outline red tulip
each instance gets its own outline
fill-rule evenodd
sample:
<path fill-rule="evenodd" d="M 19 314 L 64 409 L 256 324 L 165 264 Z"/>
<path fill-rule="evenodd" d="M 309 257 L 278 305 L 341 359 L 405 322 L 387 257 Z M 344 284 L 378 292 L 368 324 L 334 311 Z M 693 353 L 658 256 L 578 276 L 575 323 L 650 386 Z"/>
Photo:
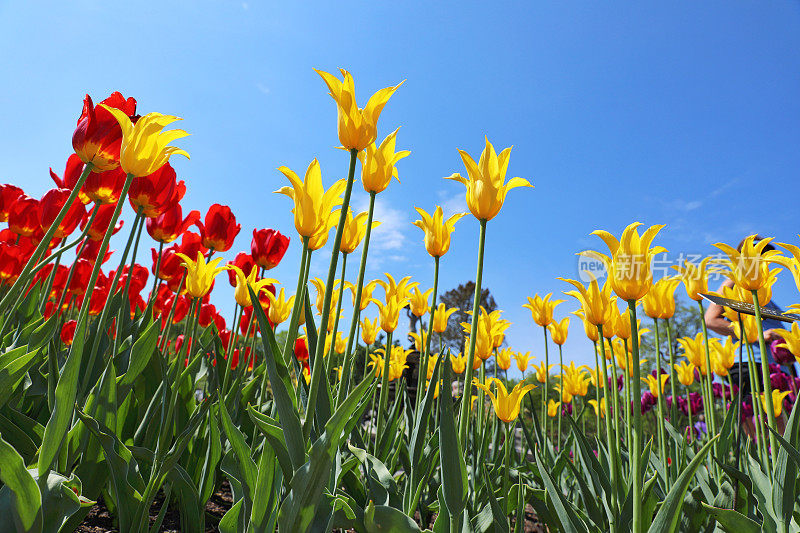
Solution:
<path fill-rule="evenodd" d="M 297 360 L 303 362 L 309 360 L 309 353 L 306 338 L 298 338 L 295 342 L 294 353 Z"/>
<path fill-rule="evenodd" d="M 129 288 L 129 295 L 138 295 L 146 286 L 149 273 L 147 268 L 137 263 L 134 263 Z M 122 270 L 116 290 L 119 291 L 123 290 L 128 282 L 127 281 L 130 270 L 130 265 L 125 265 Z M 109 277 L 113 279 L 116 274 L 116 271 L 109 272 Z"/>
<path fill-rule="evenodd" d="M 279 264 L 287 250 L 290 241 L 289 237 L 285 236 L 278 231 L 273 229 L 254 230 L 251 245 L 252 256 L 258 266 L 268 270 L 273 268 Z"/>
<path fill-rule="evenodd" d="M 115 204 L 119 201 L 126 179 L 126 173 L 119 167 L 99 173 L 93 172 L 89 174 L 83 186 L 82 191 L 85 195 L 97 204 Z"/>
<path fill-rule="evenodd" d="M 93 208 L 97 211 L 87 233 L 88 239 L 99 242 L 103 240 L 105 233 L 108 229 L 115 210 L 117 206 L 108 204 L 110 205 L 98 205 Z M 117 233 L 123 227 L 124 221 L 120 218 L 112 231 L 112 235 Z M 88 222 L 89 218 L 85 218 L 81 223 L 81 230 L 84 230 Z"/>
<path fill-rule="evenodd" d="M 27 261 L 20 246 L 13 244 L 8 244 L 4 243 L 0 245 L 0 282 L 11 285 L 18 277 Z"/>
<path fill-rule="evenodd" d="M 201 327 L 206 328 L 210 326 L 214 322 L 214 318 L 216 314 L 216 307 L 212 304 L 206 304 L 201 306 L 200 311 L 198 318 L 198 323 Z"/>
<path fill-rule="evenodd" d="M 55 275 L 53 276 L 53 280 L 49 297 L 54 298 L 62 293 L 66 288 L 66 283 L 69 272 L 69 267 L 60 263 L 56 269 Z M 44 288 L 48 278 L 51 276 L 54 267 L 53 263 L 49 263 L 36 272 L 33 280 L 32 285 L 38 283 Z M 5 260 L 0 257 L 0 265 L 5 265 Z M 0 245 L 0 250 L 3 248 Z"/>
<path fill-rule="evenodd" d="M 84 259 L 93 263 L 97 260 L 101 245 L 103 241 L 85 239 L 81 245 L 79 258 Z M 113 254 L 115 250 L 107 250 L 101 262 L 102 265 L 107 262 Z"/>
<path fill-rule="evenodd" d="M 109 287 L 111 282 L 101 271 L 100 273 L 97 282 L 90 293 L 89 314 L 91 316 L 95 316 L 101 313 L 107 302 L 109 294 Z M 115 334 L 116 327 L 111 327 Z"/>
<path fill-rule="evenodd" d="M 86 293 L 88 288 L 88 284 L 90 279 L 92 270 L 94 265 L 86 259 L 77 259 L 72 267 L 73 271 L 73 276 L 67 289 L 70 294 L 80 296 Z"/>
<path fill-rule="evenodd" d="M 77 324 L 77 320 L 70 320 L 65 322 L 61 329 L 60 336 L 62 342 L 68 346 L 72 345 Z"/>
<path fill-rule="evenodd" d="M 24 191 L 20 188 L 10 184 L 0 184 L 0 222 L 4 222 L 9 221 L 9 213 L 14 202 L 21 197 L 24 196 Z"/>
<path fill-rule="evenodd" d="M 91 163 L 99 173 L 119 167 L 119 162 L 122 133 L 118 122 L 111 113 L 99 105 L 95 106 L 92 101 L 91 97 L 87 94 L 85 98 L 82 113 L 78 120 L 76 129 L 73 134 L 72 142 L 75 152 L 84 163 Z M 122 110 L 129 117 L 134 118 L 136 111 L 136 101 L 132 98 L 125 99 L 119 92 L 115 92 L 100 103 Z"/>
<path fill-rule="evenodd" d="M 227 350 L 230 343 L 231 335 L 231 331 L 224 328 L 219 330 L 219 337 L 224 350 L 228 351 Z"/>
<path fill-rule="evenodd" d="M 238 253 L 233 261 L 228 261 L 228 265 L 234 265 L 238 267 L 248 276 L 251 272 L 257 266 L 251 255 L 244 252 Z M 232 270 L 228 270 L 229 282 L 232 287 L 236 287 L 237 283 L 237 279 L 235 271 L 231 269 Z"/>
<path fill-rule="evenodd" d="M 175 240 L 192 225 L 199 221 L 200 217 L 200 212 L 196 210 L 192 210 L 185 219 L 182 216 L 182 209 L 179 203 L 175 205 L 155 218 L 149 218 L 145 221 L 148 234 L 156 241 L 167 244 Z"/>
<path fill-rule="evenodd" d="M 236 223 L 236 219 L 229 207 L 218 204 L 213 204 L 209 209 L 206 215 L 204 223 L 198 221 L 197 224 L 202 238 L 202 242 L 204 246 L 217 252 L 224 252 L 229 250 L 241 229 L 241 225 Z"/>
<path fill-rule="evenodd" d="M 62 208 L 69 199 L 70 193 L 69 189 L 50 189 L 42 198 L 39 203 L 39 217 L 40 225 L 43 231 L 47 231 L 55 221 Z M 80 201 L 75 201 L 69 208 L 65 216 L 59 224 L 53 236 L 59 239 L 64 238 L 73 232 L 86 216 L 86 211 L 84 206 Z"/>
<path fill-rule="evenodd" d="M 244 361 L 249 371 L 252 371 L 254 363 L 254 357 L 249 346 L 244 349 Z M 236 369 L 239 363 L 241 351 L 238 347 L 237 349 L 234 349 L 231 359 L 231 370 Z"/>
<path fill-rule="evenodd" d="M 186 188 L 183 180 L 176 182 L 176 173 L 170 164 L 166 163 L 159 170 L 147 176 L 137 177 L 133 180 L 128 193 L 129 202 L 135 211 L 141 211 L 145 217 L 154 218 L 164 213 L 180 202 L 186 192 Z"/>
<path fill-rule="evenodd" d="M 185 270 L 182 266 L 182 259 L 175 254 L 181 250 L 177 244 L 167 248 L 162 251 L 160 265 L 158 262 L 158 253 L 156 249 L 151 249 L 153 264 L 151 272 L 160 279 L 168 282 L 175 278 L 179 278 Z M 157 263 L 159 269 L 156 273 L 156 267 Z"/>
<path fill-rule="evenodd" d="M 73 153 L 68 158 L 63 178 L 59 177 L 50 167 L 50 176 L 55 183 L 57 188 L 73 190 L 79 179 L 84 169 L 84 165 L 79 156 Z M 78 197 L 83 204 L 88 204 L 92 200 L 85 194 L 85 184 L 79 192 Z"/>
<path fill-rule="evenodd" d="M 39 220 L 39 201 L 24 194 L 23 194 L 12 204 L 8 213 L 8 218 L 9 228 L 18 235 L 24 237 L 38 237 L 40 240 L 43 234 Z"/>

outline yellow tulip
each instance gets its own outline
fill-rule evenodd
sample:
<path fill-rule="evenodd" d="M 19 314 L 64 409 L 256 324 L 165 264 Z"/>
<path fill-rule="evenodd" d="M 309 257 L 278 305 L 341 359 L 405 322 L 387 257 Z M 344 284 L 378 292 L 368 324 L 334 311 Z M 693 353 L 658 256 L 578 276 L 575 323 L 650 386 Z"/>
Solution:
<path fill-rule="evenodd" d="M 792 273 L 797 288 L 800 292 L 800 247 L 791 244 L 783 243 L 775 243 L 784 248 L 792 254 L 791 258 L 776 254 L 768 260 L 771 262 L 777 263 L 784 267 Z"/>
<path fill-rule="evenodd" d="M 505 332 L 512 324 L 510 321 L 500 318 L 502 311 L 500 310 L 495 310 L 488 314 L 489 326 L 490 332 L 492 339 L 492 344 L 493 348 L 499 348 L 504 343 L 505 337 Z"/>
<path fill-rule="evenodd" d="M 781 416 L 783 407 L 783 402 L 784 398 L 790 394 L 790 391 L 784 391 L 782 392 L 777 389 L 772 389 L 772 400 L 774 411 L 775 417 Z M 765 411 L 767 411 L 766 397 L 764 393 L 760 393 L 759 396 L 761 400 L 762 405 Z"/>
<path fill-rule="evenodd" d="M 555 307 L 565 300 L 555 300 L 551 301 L 552 293 L 548 293 L 543 300 L 537 293 L 533 298 L 527 296 L 528 304 L 523 304 L 523 308 L 527 308 L 531 311 L 532 317 L 535 323 L 540 326 L 545 327 L 549 326 L 553 321 L 553 314 Z"/>
<path fill-rule="evenodd" d="M 642 299 L 642 306 L 645 313 L 648 317 L 656 319 L 667 319 L 672 317 L 675 312 L 675 305 L 674 292 L 681 280 L 673 277 L 666 277 L 660 279 L 654 283 L 650 290 Z"/>
<path fill-rule="evenodd" d="M 341 81 L 330 73 L 315 69 L 325 82 L 337 106 L 338 118 L 337 126 L 339 139 L 343 147 L 349 150 L 362 150 L 374 141 L 376 137 L 378 119 L 383 108 L 395 91 L 403 82 L 393 87 L 387 87 L 376 92 L 368 101 L 363 109 L 357 107 L 353 77 L 347 70 L 339 69 L 344 79 Z"/>
<path fill-rule="evenodd" d="M 575 363 L 573 361 L 568 365 L 562 365 L 563 381 L 566 392 L 572 396 L 585 396 L 588 391 L 588 385 L 591 381 L 591 377 L 584 372 L 583 367 L 575 367 Z"/>
<path fill-rule="evenodd" d="M 379 316 L 381 329 L 387 333 L 391 333 L 397 328 L 400 310 L 404 308 L 408 305 L 407 298 L 397 295 L 387 296 L 385 304 L 374 298 L 370 300 L 375 303 L 379 309 Z"/>
<path fill-rule="evenodd" d="M 494 348 L 491 319 L 485 309 L 481 306 L 477 322 L 475 352 L 475 356 L 484 361 L 490 357 Z M 470 333 L 471 324 L 463 321 L 461 324 L 465 334 Z M 473 360 L 473 367 L 476 363 Z"/>
<path fill-rule="evenodd" d="M 599 407 L 597 400 L 593 399 L 588 400 L 588 402 L 593 408 L 597 416 L 599 414 L 600 418 L 605 419 L 606 407 L 605 397 L 600 398 Z"/>
<path fill-rule="evenodd" d="M 726 341 L 724 345 L 716 338 L 711 339 L 710 348 L 710 359 L 712 372 L 721 377 L 726 377 L 729 373 L 729 369 L 734 365 L 737 352 L 740 343 L 734 343 L 731 337 L 726 337 Z"/>
<path fill-rule="evenodd" d="M 568 334 L 569 322 L 569 317 L 565 317 L 559 322 L 555 320 L 547 327 L 551 334 L 551 337 L 554 343 L 561 346 L 566 342 Z"/>
<path fill-rule="evenodd" d="M 757 322 L 755 317 L 751 315 L 741 315 L 741 321 L 735 321 L 732 323 L 732 327 L 734 335 L 739 338 L 741 331 L 741 326 L 744 325 L 744 336 L 747 343 L 752 344 L 757 343 L 759 339 L 759 332 Z"/>
<path fill-rule="evenodd" d="M 366 234 L 368 213 L 362 212 L 354 217 L 351 208 L 348 208 L 347 215 L 345 219 L 340 247 L 341 252 L 347 254 L 352 253 L 359 245 Z M 379 221 L 372 222 L 372 229 L 380 225 Z M 338 216 L 336 221 L 338 224 Z"/>
<path fill-rule="evenodd" d="M 322 279 L 315 277 L 310 280 L 315 289 L 316 293 L 315 306 L 319 315 L 323 312 L 325 288 L 325 283 Z M 334 280 L 334 285 L 331 297 L 331 307 L 335 309 L 336 305 L 338 302 L 338 292 L 335 288 L 339 285 L 340 281 L 340 280 Z"/>
<path fill-rule="evenodd" d="M 434 289 L 432 288 L 422 293 L 417 286 L 409 287 L 408 295 L 409 307 L 413 315 L 420 317 L 424 316 L 428 312 L 429 308 L 428 301 Z"/>
<path fill-rule="evenodd" d="M 437 399 L 442 385 L 442 379 L 439 379 L 437 383 L 435 384 L 434 385 L 434 399 Z M 427 383 L 426 390 L 431 387 L 430 378 L 429 378 Z"/>
<path fill-rule="evenodd" d="M 304 366 L 302 371 L 304 379 L 306 383 L 306 385 L 310 385 L 311 380 L 311 376 L 310 367 L 306 366 Z"/>
<path fill-rule="evenodd" d="M 558 392 L 561 399 L 561 403 L 567 404 L 572 402 L 573 396 L 569 391 L 566 386 L 562 387 L 562 384 L 556 383 L 553 388 Z"/>
<path fill-rule="evenodd" d="M 684 261 L 684 266 L 677 265 L 672 267 L 678 272 L 686 290 L 688 296 L 693 300 L 698 301 L 702 298 L 699 294 L 708 293 L 707 277 L 707 266 L 712 257 L 706 257 L 701 260 L 699 264 L 695 264 L 689 261 Z"/>
<path fill-rule="evenodd" d="M 498 155 L 486 136 L 485 141 L 485 147 L 477 164 L 471 156 L 463 150 L 458 150 L 467 171 L 469 179 L 463 177 L 457 172 L 446 178 L 460 182 L 466 186 L 466 201 L 471 213 L 479 220 L 485 221 L 494 218 L 499 212 L 503 204 L 508 191 L 517 187 L 533 187 L 526 179 L 515 177 L 504 183 L 510 157 L 511 147 L 507 148 Z"/>
<path fill-rule="evenodd" d="M 361 299 L 359 308 L 362 312 L 369 304 L 374 290 L 378 284 L 377 280 L 373 280 L 362 285 Z M 347 280 L 345 283 L 345 288 L 351 290 L 351 296 L 354 308 L 356 305 L 356 286 Z"/>
<path fill-rule="evenodd" d="M 523 373 L 528 369 L 529 362 L 531 358 L 530 351 L 524 353 L 522 352 L 513 352 L 512 354 L 518 369 Z"/>
<path fill-rule="evenodd" d="M 235 301 L 243 308 L 251 307 L 252 303 L 249 292 L 249 288 L 252 288 L 253 292 L 257 295 L 266 290 L 266 286 L 277 282 L 277 280 L 266 278 L 260 280 L 256 280 L 258 269 L 257 267 L 253 267 L 248 275 L 245 275 L 243 271 L 238 266 L 231 264 L 226 268 L 233 270 L 236 276 L 237 282 L 234 294 Z"/>
<path fill-rule="evenodd" d="M 693 385 L 695 376 L 694 372 L 697 367 L 693 363 L 683 360 L 674 365 L 676 375 L 681 384 L 687 387 Z"/>
<path fill-rule="evenodd" d="M 461 374 L 465 372 L 466 368 L 467 359 L 466 355 L 462 355 L 450 355 L 452 369 L 455 374 Z"/>
<path fill-rule="evenodd" d="M 440 302 L 435 310 L 433 320 L 433 331 L 439 333 L 444 333 L 447 328 L 447 324 L 450 316 L 458 310 L 457 308 L 446 308 L 444 303 Z"/>
<path fill-rule="evenodd" d="M 421 353 L 423 350 L 426 343 L 427 338 L 427 334 L 424 330 L 419 333 L 414 332 L 410 332 L 409 335 L 414 339 L 414 343 L 416 350 Z"/>
<path fill-rule="evenodd" d="M 502 370 L 509 370 L 511 363 L 512 352 L 510 348 L 506 348 L 497 352 L 496 363 L 498 368 Z"/>
<path fill-rule="evenodd" d="M 627 369 L 632 369 L 634 364 L 630 345 L 626 351 L 623 341 L 620 339 L 615 339 L 612 342 L 612 349 L 618 365 L 623 371 Z M 646 359 L 640 359 L 639 364 L 646 362 Z"/>
<path fill-rule="evenodd" d="M 701 375 L 705 376 L 708 370 L 706 364 L 704 339 L 703 334 L 699 332 L 694 338 L 688 337 L 684 337 L 677 339 L 680 346 L 683 348 L 685 357 L 700 371 Z"/>
<path fill-rule="evenodd" d="M 433 354 L 428 357 L 428 363 L 426 371 L 426 378 L 429 383 L 431 381 L 435 368 L 435 366 L 439 357 L 439 354 Z"/>
<path fill-rule="evenodd" d="M 192 298 L 202 298 L 212 289 L 214 278 L 221 272 L 228 269 L 226 266 L 218 266 L 223 259 L 219 257 L 207 263 L 202 253 L 198 251 L 196 260 L 193 260 L 186 255 L 181 253 L 176 253 L 177 256 L 181 258 L 187 271 L 186 278 L 186 291 Z"/>
<path fill-rule="evenodd" d="M 446 254 L 450 247 L 451 235 L 454 230 L 455 223 L 463 217 L 466 213 L 457 213 L 452 215 L 445 221 L 443 215 L 443 211 L 441 207 L 437 206 L 432 216 L 419 207 L 415 208 L 422 219 L 412 223 L 424 231 L 424 240 L 426 249 L 429 254 L 434 257 L 440 257 Z"/>
<path fill-rule="evenodd" d="M 660 374 L 660 377 L 657 379 L 654 375 L 648 374 L 647 376 L 640 379 L 647 384 L 652 395 L 658 398 L 661 393 L 663 393 L 665 384 L 669 378 L 669 374 Z"/>
<path fill-rule="evenodd" d="M 726 253 L 728 258 L 722 263 L 730 269 L 729 275 L 736 285 L 748 291 L 757 290 L 764 286 L 769 276 L 768 263 L 781 254 L 776 250 L 763 251 L 772 239 L 764 238 L 754 243 L 755 235 L 751 235 L 744 240 L 741 251 L 724 243 L 718 243 L 714 246 Z"/>
<path fill-rule="evenodd" d="M 337 366 L 332 369 L 336 372 L 337 376 L 337 381 L 341 381 L 342 373 L 342 368 L 341 366 Z"/>
<path fill-rule="evenodd" d="M 790 330 L 780 329 L 774 331 L 783 338 L 785 345 L 783 346 L 791 352 L 800 363 L 800 326 L 797 322 L 793 322 Z"/>
<path fill-rule="evenodd" d="M 341 355 L 345 352 L 348 339 L 343 337 L 343 332 L 337 331 L 336 339 L 334 345 L 333 343 L 333 348 L 336 353 Z M 327 335 L 325 342 L 325 350 L 323 355 L 326 356 L 330 353 L 333 335 Z"/>
<path fill-rule="evenodd" d="M 622 299 L 626 301 L 641 299 L 649 290 L 652 283 L 651 261 L 655 255 L 667 251 L 662 247 L 658 246 L 650 248 L 652 241 L 664 226 L 658 225 L 651 226 L 640 236 L 637 229 L 642 223 L 636 222 L 626 227 L 619 240 L 607 231 L 597 230 L 591 233 L 600 237 L 609 248 L 610 256 L 594 251 L 581 252 L 581 254 L 599 259 L 605 264 L 609 274 L 609 281 L 614 292 Z"/>
<path fill-rule="evenodd" d="M 521 383 L 517 383 L 509 394 L 504 384 L 499 379 L 493 378 L 489 378 L 486 384 L 482 384 L 475 378 L 472 383 L 477 387 L 485 391 L 490 398 L 494 407 L 495 412 L 498 418 L 507 423 L 515 421 L 518 417 L 522 400 L 523 400 L 526 393 L 536 387 L 532 384 L 526 386 Z M 496 386 L 496 394 L 490 389 L 493 381 Z"/>
<path fill-rule="evenodd" d="M 586 319 L 584 311 L 581 308 L 576 311 L 572 312 L 572 314 L 580 318 L 583 326 L 585 334 L 590 341 L 597 342 L 599 339 L 599 333 L 596 326 L 594 325 Z"/>
<path fill-rule="evenodd" d="M 366 192 L 378 194 L 387 188 L 393 176 L 399 182 L 398 173 L 395 165 L 401 159 L 410 155 L 410 151 L 404 150 L 399 152 L 395 152 L 397 130 L 391 133 L 378 145 L 372 143 L 367 146 L 364 152 L 359 152 L 358 157 L 362 164 L 361 178 L 363 186 Z"/>
<path fill-rule="evenodd" d="M 561 403 L 562 402 L 555 402 L 555 401 L 551 399 L 548 401 L 547 408 L 547 413 L 549 417 L 553 417 L 557 416 L 559 407 L 560 407 Z"/>
<path fill-rule="evenodd" d="M 346 187 L 346 179 L 341 179 L 332 184 L 326 192 L 323 187 L 319 163 L 316 158 L 309 164 L 302 182 L 295 172 L 284 165 L 278 168 L 290 181 L 291 187 L 285 186 L 275 192 L 292 198 L 295 204 L 293 210 L 295 227 L 299 235 L 310 239 L 316 236 L 315 243 L 317 249 L 325 244 L 318 242 L 322 239 L 327 240 L 327 235 L 330 229 L 336 223 L 331 224 L 332 217 L 338 220 L 338 212 L 331 213 L 338 206 L 342 204 L 342 193 Z"/>
<path fill-rule="evenodd" d="M 361 335 L 362 339 L 367 346 L 374 344 L 377 335 L 378 329 L 378 319 L 377 317 L 372 321 L 368 318 L 365 317 L 361 322 Z"/>
<path fill-rule="evenodd" d="M 169 145 L 170 142 L 190 135 L 182 129 L 163 131 L 166 126 L 181 119 L 177 117 L 158 113 L 149 113 L 139 118 L 135 124 L 131 120 L 124 111 L 101 104 L 100 105 L 111 113 L 119 124 L 122 132 L 122 138 L 120 150 L 120 167 L 127 173 L 137 177 L 147 176 L 157 171 L 166 163 L 172 155 L 182 155 L 189 158 L 189 154 L 182 149 Z"/>
<path fill-rule="evenodd" d="M 583 320 L 595 326 L 606 324 L 607 313 L 611 305 L 610 295 L 611 287 L 607 281 L 601 290 L 596 279 L 592 279 L 586 287 L 578 281 L 560 277 L 556 279 L 567 282 L 574 286 L 576 290 L 564 292 L 567 295 L 572 296 L 579 301 L 583 314 Z M 587 336 L 589 336 L 588 328 L 586 326 Z"/>
<path fill-rule="evenodd" d="M 284 288 L 281 288 L 277 295 L 273 294 L 269 291 L 266 291 L 266 295 L 270 302 L 269 313 L 269 320 L 276 326 L 286 321 L 290 316 L 293 306 L 295 296 L 291 296 L 286 300 Z"/>
<path fill-rule="evenodd" d="M 537 380 L 541 383 L 546 383 L 546 377 L 550 370 L 554 365 L 546 366 L 544 362 L 541 362 L 540 365 L 532 365 L 536 372 L 536 376 Z"/>

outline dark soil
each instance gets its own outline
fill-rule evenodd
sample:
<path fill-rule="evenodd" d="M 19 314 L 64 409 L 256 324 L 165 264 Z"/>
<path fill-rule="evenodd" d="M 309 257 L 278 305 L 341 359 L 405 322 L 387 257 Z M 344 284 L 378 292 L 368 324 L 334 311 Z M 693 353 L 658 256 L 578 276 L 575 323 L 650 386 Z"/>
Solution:
<path fill-rule="evenodd" d="M 206 513 L 206 533 L 212 533 L 218 531 L 216 526 L 226 512 L 233 504 L 229 482 L 224 481 L 208 502 L 205 509 Z M 92 508 L 87 516 L 76 531 L 83 533 L 98 533 L 117 532 L 118 528 L 101 498 Z M 179 513 L 174 505 L 167 509 L 160 532 L 180 532 L 181 528 Z M 524 533 L 547 533 L 547 528 L 540 523 L 532 507 L 526 505 Z M 164 502 L 163 494 L 159 493 L 151 509 L 150 518 L 150 524 L 154 524 Z M 513 519 L 511 523 L 512 529 L 515 524 Z M 433 526 L 434 516 L 429 527 Z M 419 520 L 419 514 L 415 517 Z"/>
<path fill-rule="evenodd" d="M 210 498 L 205 508 L 206 516 L 206 533 L 212 533 L 217 531 L 216 525 L 233 503 L 229 482 L 224 481 L 219 488 Z M 87 516 L 76 531 L 83 533 L 96 533 L 117 532 L 118 528 L 104 503 L 101 497 L 98 502 L 92 508 Z M 167 509 L 160 531 L 165 532 L 172 532 L 181 531 L 180 517 L 177 508 L 173 505 Z M 150 513 L 150 525 L 154 524 L 164 503 L 164 495 L 160 492 L 155 500 Z"/>

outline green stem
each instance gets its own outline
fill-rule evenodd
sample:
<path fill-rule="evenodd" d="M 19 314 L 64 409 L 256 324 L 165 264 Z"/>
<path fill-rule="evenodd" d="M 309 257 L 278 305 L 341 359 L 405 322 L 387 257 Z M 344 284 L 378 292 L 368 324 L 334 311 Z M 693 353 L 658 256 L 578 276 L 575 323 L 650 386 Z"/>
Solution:
<path fill-rule="evenodd" d="M 353 186 L 358 149 L 350 149 L 350 162 L 347 183 L 341 208 L 330 261 L 324 296 L 321 323 L 314 359 L 311 382 L 308 399 L 308 407 L 310 412 L 315 412 L 321 422 L 327 421 L 330 413 L 318 413 L 317 398 L 321 391 L 322 379 L 328 380 L 329 376 L 325 372 L 325 366 L 322 356 L 324 350 L 327 331 L 326 327 L 330 312 L 334 279 L 336 274 L 339 249 L 340 249 L 343 231 Z M 308 439 L 315 416 L 307 416 L 303 428 L 304 438 Z"/>
<path fill-rule="evenodd" d="M 602 325 L 598 325 L 599 338 L 601 349 L 601 357 L 603 372 L 602 389 L 605 400 L 606 408 L 605 424 L 607 444 L 611 463 L 611 480 L 613 503 L 610 524 L 611 531 L 616 531 L 617 527 L 616 518 L 619 514 L 619 494 L 618 487 L 621 482 L 618 477 L 619 469 L 619 457 L 618 453 L 619 437 L 617 432 L 616 438 L 612 432 L 612 425 L 608 422 L 618 417 L 618 394 L 614 393 L 613 406 L 613 411 L 609 396 L 607 360 L 605 353 L 605 345 Z M 613 385 L 616 387 L 616 377 Z"/>
<path fill-rule="evenodd" d="M 698 300 L 700 318 L 704 339 L 705 362 L 707 370 L 706 375 L 706 385 L 709 394 L 708 417 L 707 423 L 710 431 L 708 435 L 716 435 L 716 421 L 712 382 L 713 384 L 713 374 L 711 370 L 710 353 L 710 345 L 707 328 L 704 316 L 705 314 L 702 300 Z M 716 443 L 714 447 L 716 449 Z"/>
<path fill-rule="evenodd" d="M 637 495 L 642 494 L 642 472 L 640 472 L 640 461 L 642 442 L 642 432 L 641 409 L 633 408 L 633 423 L 634 427 L 632 451 L 631 456 L 632 460 L 633 494 Z M 636 301 L 632 299 L 628 301 L 628 306 L 631 329 L 632 352 L 633 360 L 632 368 L 633 372 L 633 397 L 638 401 L 641 397 L 641 388 L 639 360 L 638 324 L 636 318 Z M 642 498 L 633 497 L 633 531 L 638 532 L 642 531 L 643 524 L 642 507 Z"/>
<path fill-rule="evenodd" d="M 776 423 L 776 419 L 773 402 L 768 359 L 768 353 L 765 341 L 761 313 L 757 291 L 751 290 L 758 332 L 759 347 L 761 357 L 762 375 L 767 417 L 767 422 L 773 431 L 777 430 Z M 769 432 L 769 440 L 772 460 L 776 463 L 778 452 L 777 440 L 774 432 Z"/>
<path fill-rule="evenodd" d="M 376 442 L 382 434 L 384 419 L 388 398 L 390 364 L 392 344 L 392 332 L 387 332 L 386 350 L 384 356 L 383 367 L 381 377 L 381 386 L 378 409 L 376 415 L 377 419 L 376 430 Z M 380 453 L 378 452 L 376 443 L 376 453 Z"/>
<path fill-rule="evenodd" d="M 664 425 L 664 416 L 663 397 L 664 389 L 661 385 L 662 360 L 660 350 L 660 337 L 659 332 L 658 319 L 654 317 L 655 354 L 657 365 L 656 380 L 659 393 L 657 398 L 658 408 L 658 434 L 660 457 L 663 467 L 666 473 L 667 485 L 669 488 L 670 473 L 670 469 L 667 463 L 666 443 Z"/>
<path fill-rule="evenodd" d="M 326 367 L 326 371 L 329 375 L 333 367 L 333 360 L 336 355 L 336 338 L 338 331 L 338 324 L 341 312 L 344 289 L 346 269 L 347 254 L 342 253 L 342 264 L 337 302 L 337 308 L 335 313 L 330 346 L 327 356 Z M 327 323 L 323 325 L 327 328 Z"/>
<path fill-rule="evenodd" d="M 543 326 L 542 328 L 544 337 L 545 357 L 545 387 L 543 393 L 543 400 L 546 407 L 550 390 L 549 383 L 550 372 L 548 340 L 547 333 L 547 328 Z M 544 433 L 547 438 L 548 435 L 548 418 L 550 417 L 545 416 L 543 421 L 544 429 Z M 560 402 L 561 398 L 556 398 Z"/>
<path fill-rule="evenodd" d="M 376 192 L 370 192 L 370 196 L 365 237 L 364 237 L 358 276 L 356 284 L 355 302 L 348 340 L 339 388 L 337 396 L 337 406 L 346 398 L 349 389 L 352 371 L 353 359 L 355 353 L 354 349 L 358 344 L 356 331 L 358 327 L 360 319 L 362 293 L 369 245 L 373 220 Z M 366 376 L 366 359 L 365 361 L 364 371 Z"/>
<path fill-rule="evenodd" d="M 478 254 L 478 259 L 473 306 L 470 330 L 470 338 L 467 359 L 467 365 L 459 419 L 459 438 L 466 454 L 466 447 L 467 431 L 469 423 L 471 390 L 474 373 L 473 364 L 473 360 L 475 353 L 479 307 L 480 307 L 485 241 L 487 220 L 480 220 L 480 228 Z"/>
<path fill-rule="evenodd" d="M 564 381 L 564 375 L 563 368 L 564 370 L 563 359 L 562 348 L 560 344 L 558 345 L 559 353 L 560 379 L 561 399 L 563 399 L 565 386 Z M 558 447 L 560 452 L 561 437 L 562 421 L 563 416 L 559 416 L 558 418 L 557 441 Z"/>
<path fill-rule="evenodd" d="M 416 411 L 418 411 L 422 404 L 422 399 L 425 394 L 427 383 L 426 379 L 427 375 L 428 361 L 430 353 L 430 347 L 433 330 L 434 316 L 437 304 L 439 272 L 440 256 L 434 257 L 434 279 L 432 299 L 429 315 L 429 322 L 427 335 L 421 358 L 420 370 L 418 374 L 417 386 Z"/>
<path fill-rule="evenodd" d="M 290 318 L 286 343 L 284 346 L 283 353 L 284 362 L 288 365 L 291 360 L 295 342 L 298 336 L 298 331 L 301 313 L 304 313 L 304 303 L 307 291 L 306 288 L 310 263 L 310 259 L 312 252 L 308 250 L 309 242 L 309 237 L 302 237 L 303 246 L 302 247 L 300 268 L 298 275 L 298 279 L 292 313 Z"/>

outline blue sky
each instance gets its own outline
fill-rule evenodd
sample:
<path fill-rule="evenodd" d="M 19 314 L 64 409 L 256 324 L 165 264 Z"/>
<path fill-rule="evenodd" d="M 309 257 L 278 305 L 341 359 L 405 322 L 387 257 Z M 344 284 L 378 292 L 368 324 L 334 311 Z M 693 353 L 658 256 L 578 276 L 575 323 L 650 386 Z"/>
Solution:
<path fill-rule="evenodd" d="M 514 144 L 508 176 L 528 177 L 536 189 L 514 189 L 499 216 L 489 223 L 484 280 L 513 324 L 507 336 L 512 347 L 542 357 L 541 335 L 522 306 L 528 295 L 566 290 L 555 276 L 577 276 L 576 252 L 603 244 L 589 232 L 600 227 L 617 234 L 631 221 L 667 224 L 658 241 L 673 253 L 713 253 L 712 242 L 736 243 L 752 231 L 798 244 L 796 214 L 800 157 L 800 8 L 796 2 L 563 3 L 453 2 L 278 3 L 205 1 L 121 4 L 85 2 L 0 2 L 0 68 L 7 76 L 0 97 L 0 181 L 18 184 L 37 197 L 51 187 L 47 167 L 62 171 L 85 92 L 99 100 L 115 89 L 138 99 L 141 112 L 157 111 L 181 116 L 191 137 L 179 142 L 193 157 L 173 163 L 188 187 L 183 208 L 203 211 L 214 202 L 230 205 L 244 228 L 230 253 L 248 248 L 253 227 L 274 227 L 294 238 L 285 260 L 272 273 L 293 292 L 299 252 L 287 197 L 271 194 L 286 181 L 275 169 L 284 164 L 301 173 L 313 157 L 319 158 L 326 184 L 346 175 L 348 155 L 336 149 L 335 106 L 313 68 L 351 70 L 361 105 L 374 90 L 407 79 L 380 116 L 380 138 L 401 125 L 397 146 L 413 153 L 398 165 L 401 180 L 379 196 L 377 218 L 385 224 L 375 232 L 368 275 L 409 274 L 426 287 L 432 283 L 432 260 L 425 254 L 413 207 L 464 210 L 463 186 L 440 178 L 463 169 L 457 147 L 478 157 L 486 134 L 498 150 Z M 478 221 L 470 216 L 458 223 L 451 251 L 443 260 L 441 286 L 446 289 L 474 277 Z M 574 323 L 564 356 L 586 363 L 593 358 L 579 324 Z M 790 276 L 784 274 L 776 289 L 776 300 L 784 306 L 800 300 Z M 327 272 L 329 248 L 315 255 L 312 274 Z M 232 311 L 227 283 L 217 302 Z M 354 206 L 364 208 L 367 199 L 360 189 L 354 196 Z M 559 318 L 576 307 L 571 300 L 557 309 Z"/>

